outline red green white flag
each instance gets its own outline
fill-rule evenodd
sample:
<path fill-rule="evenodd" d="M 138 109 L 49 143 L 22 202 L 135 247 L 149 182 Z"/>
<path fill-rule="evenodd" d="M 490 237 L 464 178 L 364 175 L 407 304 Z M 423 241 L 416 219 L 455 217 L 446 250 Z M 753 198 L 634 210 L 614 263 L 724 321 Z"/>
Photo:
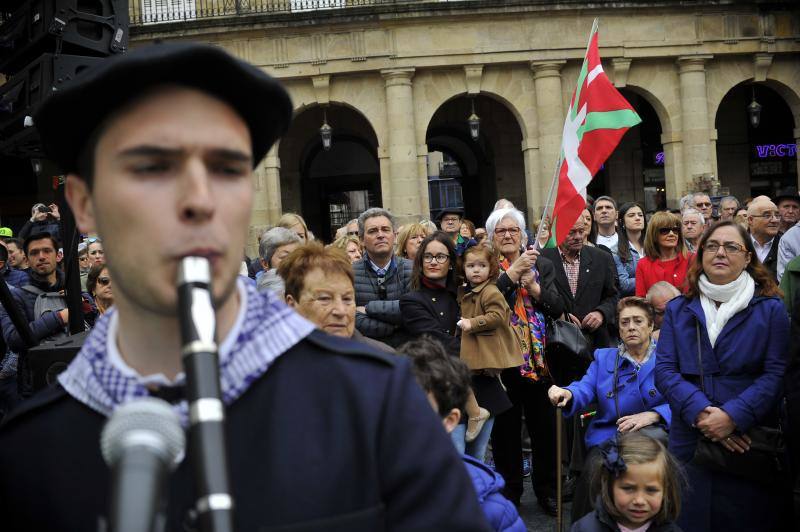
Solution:
<path fill-rule="evenodd" d="M 557 191 L 553 208 L 551 236 L 545 247 L 554 247 L 561 244 L 579 217 L 586 204 L 586 189 L 592 179 L 620 142 L 622 137 L 629 128 L 642 122 L 631 106 L 612 84 L 603 70 L 598 49 L 598 22 L 595 18 L 585 57 L 567 113 L 563 129 L 561 153 L 557 167 L 558 173 L 554 185 Z M 551 190 L 545 212 L 549 210 L 553 194 Z"/>

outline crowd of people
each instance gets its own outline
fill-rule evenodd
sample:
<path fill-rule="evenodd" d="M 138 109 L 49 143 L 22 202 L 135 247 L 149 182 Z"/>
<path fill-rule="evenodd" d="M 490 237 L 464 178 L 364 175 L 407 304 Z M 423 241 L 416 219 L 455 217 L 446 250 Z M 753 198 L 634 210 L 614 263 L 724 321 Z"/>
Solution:
<path fill-rule="evenodd" d="M 507 200 L 500 199 L 484 222 L 466 220 L 461 209 L 444 209 L 437 219 L 399 225 L 390 211 L 372 207 L 338 229 L 328 245 L 312 233 L 300 214 L 288 213 L 258 238 L 258 258 L 240 260 L 247 220 L 237 209 L 252 196 L 248 174 L 281 132 L 248 115 L 244 96 L 189 72 L 190 55 L 229 73 L 252 102 L 272 101 L 285 131 L 292 109 L 282 88 L 264 73 L 210 46 L 161 45 L 139 49 L 56 97 L 36 120 L 47 142 L 49 124 L 60 124 L 82 98 L 119 97 L 97 114 L 98 125 L 58 153 L 69 176 L 67 194 L 80 228 L 105 237 L 85 236 L 74 250 L 79 264 L 84 320 L 92 335 L 55 387 L 23 401 L 19 375 L 28 345 L 11 314 L 22 313 L 37 343 L 66 337 L 69 318 L 65 295 L 64 252 L 57 205 L 36 204 L 18 239 L 5 228 L 0 239 L 0 268 L 17 310 L 0 309 L 4 345 L 0 376 L 0 411 L 10 412 L 0 432 L 0 498 L 9 502 L 8 521 L 91 525 L 109 502 L 96 485 L 106 478 L 94 441 L 105 417 L 126 400 L 176 387 L 183 384 L 169 275 L 181 254 L 207 253 L 215 264 L 214 296 L 218 314 L 223 391 L 229 414 L 235 488 L 243 527 L 261 524 L 259 494 L 274 503 L 268 521 L 278 526 L 304 519 L 321 529 L 364 530 L 403 528 L 484 530 L 483 518 L 495 530 L 524 530 L 517 511 L 528 474 L 539 506 L 549 515 L 557 514 L 558 483 L 563 480 L 562 500 L 572 500 L 572 530 L 669 531 L 790 530 L 797 522 L 800 439 L 800 342 L 790 341 L 800 330 L 800 195 L 713 200 L 704 191 L 682 197 L 679 210 L 648 213 L 636 202 L 619 203 L 607 195 L 590 201 L 559 247 L 547 248 L 549 225 L 529 220 Z M 547 342 L 556 321 L 581 333 L 594 355 L 582 372 L 562 381 Z M 69 474 L 38 485 L 53 469 L 51 461 L 80 472 L 93 487 L 74 504 L 55 501 Z M 145 231 L 158 249 L 183 230 L 213 247 L 184 246 L 167 260 L 147 255 L 138 231 Z M 190 474 L 182 464 L 170 488 L 169 524 L 185 523 Z M 115 80 L 136 78 L 154 90 L 119 95 L 104 89 Z M 25 445 L 52 450 L 47 459 L 21 466 L 15 458 Z M 31 495 L 40 488 L 55 510 L 41 513 Z M 149 144 L 153 131 L 177 146 L 164 151 Z M 120 155 L 110 147 L 121 138 L 135 147 Z M 96 151 L 94 167 L 83 160 L 85 145 Z M 169 215 L 157 222 L 150 215 L 160 204 Z M 117 157 L 142 158 L 143 164 L 115 163 Z M 564 460 L 556 462 L 563 435 Z M 151 197 L 153 205 L 130 200 Z"/>

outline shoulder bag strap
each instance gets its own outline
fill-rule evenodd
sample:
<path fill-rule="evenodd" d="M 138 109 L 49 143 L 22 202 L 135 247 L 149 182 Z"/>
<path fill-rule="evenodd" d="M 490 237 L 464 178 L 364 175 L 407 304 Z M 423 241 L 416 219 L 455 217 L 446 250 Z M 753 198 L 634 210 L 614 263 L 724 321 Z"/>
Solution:
<path fill-rule="evenodd" d="M 698 362 L 698 367 L 700 378 L 700 383 L 701 391 L 706 394 L 704 383 L 703 364 L 702 360 L 701 337 L 699 323 L 699 319 L 696 323 L 697 350 Z"/>

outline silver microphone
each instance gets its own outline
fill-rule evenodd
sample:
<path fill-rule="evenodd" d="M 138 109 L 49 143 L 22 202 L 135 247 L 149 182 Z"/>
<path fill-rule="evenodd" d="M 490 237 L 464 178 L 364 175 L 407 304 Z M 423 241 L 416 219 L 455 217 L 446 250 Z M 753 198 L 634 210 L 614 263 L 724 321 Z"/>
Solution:
<path fill-rule="evenodd" d="M 111 532 L 152 532 L 164 529 L 166 500 L 164 490 L 169 472 L 173 471 L 184 457 L 185 437 L 178 416 L 167 402 L 160 399 L 145 397 L 122 405 L 117 409 L 106 424 L 101 435 L 101 449 L 103 457 L 112 472 L 111 506 L 109 523 Z"/>

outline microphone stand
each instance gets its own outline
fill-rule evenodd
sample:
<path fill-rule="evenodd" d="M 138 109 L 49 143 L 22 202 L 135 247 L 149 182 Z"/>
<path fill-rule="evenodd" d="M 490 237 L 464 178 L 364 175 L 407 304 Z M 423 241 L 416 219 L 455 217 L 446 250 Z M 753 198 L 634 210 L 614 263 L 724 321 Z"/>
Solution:
<path fill-rule="evenodd" d="M 217 346 L 215 339 L 216 324 L 210 285 L 211 278 L 209 261 L 202 257 L 186 257 L 181 262 L 178 274 L 178 309 L 181 329 L 183 364 L 186 377 L 189 408 L 188 454 L 192 464 L 195 489 L 198 497 L 195 508 L 198 515 L 198 524 L 200 532 L 233 532 L 233 499 L 230 493 L 228 458 L 224 428 L 224 405 L 222 401 Z"/>

